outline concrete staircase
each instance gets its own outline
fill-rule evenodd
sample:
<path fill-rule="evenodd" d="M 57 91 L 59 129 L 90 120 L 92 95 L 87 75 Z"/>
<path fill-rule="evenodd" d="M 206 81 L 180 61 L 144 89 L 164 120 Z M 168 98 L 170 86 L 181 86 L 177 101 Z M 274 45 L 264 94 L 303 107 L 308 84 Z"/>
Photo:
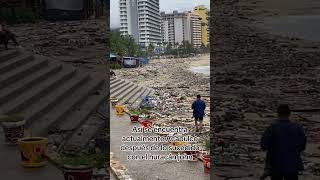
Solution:
<path fill-rule="evenodd" d="M 58 62 L 20 50 L 14 49 L 0 52 L 0 114 L 21 114 L 25 116 L 26 122 L 27 135 L 36 136 L 48 136 L 51 144 L 62 149 L 70 144 L 82 146 L 88 143 L 98 130 L 102 128 L 105 123 L 104 120 L 95 115 L 97 109 L 103 101 L 107 101 L 108 91 L 106 83 L 101 74 L 96 74 L 79 69 L 77 69 L 72 66 Z M 78 131 L 86 127 L 88 123 L 95 126 L 95 128 L 79 136 Z M 87 137 L 79 144 L 74 143 L 75 139 L 83 136 Z M 61 137 L 60 140 L 57 136 Z"/>
<path fill-rule="evenodd" d="M 154 92 L 154 90 L 150 88 L 146 87 L 139 86 L 133 83 L 126 80 L 115 78 L 111 78 L 110 81 L 110 97 L 113 97 L 119 99 L 120 104 L 125 104 L 129 106 L 129 107 L 136 108 L 140 106 L 143 101 L 144 97 L 149 95 L 150 97 Z"/>

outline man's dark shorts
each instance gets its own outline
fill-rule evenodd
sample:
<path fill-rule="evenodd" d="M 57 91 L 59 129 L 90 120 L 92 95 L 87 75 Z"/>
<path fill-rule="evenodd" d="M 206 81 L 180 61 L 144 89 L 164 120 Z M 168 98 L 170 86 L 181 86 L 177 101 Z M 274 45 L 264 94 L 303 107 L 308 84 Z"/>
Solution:
<path fill-rule="evenodd" d="M 202 122 L 203 121 L 203 117 L 195 117 L 195 121 L 198 122 L 196 121 Z"/>

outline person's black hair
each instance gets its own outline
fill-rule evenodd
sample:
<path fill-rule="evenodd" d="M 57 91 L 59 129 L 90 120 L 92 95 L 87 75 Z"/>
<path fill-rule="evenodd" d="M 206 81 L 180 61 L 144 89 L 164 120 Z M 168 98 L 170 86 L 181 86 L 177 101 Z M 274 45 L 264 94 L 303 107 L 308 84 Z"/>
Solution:
<path fill-rule="evenodd" d="M 290 116 L 291 112 L 291 111 L 288 104 L 283 104 L 279 105 L 277 110 L 278 116 L 283 116 L 281 117 L 286 116 L 284 117 Z"/>
<path fill-rule="evenodd" d="M 200 95 L 196 95 L 198 96 L 196 97 L 200 99 L 202 97 Z"/>

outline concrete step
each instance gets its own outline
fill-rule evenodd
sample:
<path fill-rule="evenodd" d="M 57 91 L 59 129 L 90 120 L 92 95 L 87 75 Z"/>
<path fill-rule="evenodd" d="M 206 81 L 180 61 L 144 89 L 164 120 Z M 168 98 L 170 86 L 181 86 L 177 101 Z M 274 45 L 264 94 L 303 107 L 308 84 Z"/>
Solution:
<path fill-rule="evenodd" d="M 128 82 L 124 81 L 121 81 L 123 82 L 115 87 L 111 87 L 110 89 L 110 93 L 112 96 L 113 93 L 118 91 L 124 87 L 128 85 Z"/>
<path fill-rule="evenodd" d="M 105 90 L 106 87 L 103 85 L 101 89 L 97 91 L 100 93 L 98 94 L 91 93 L 88 97 L 85 102 L 76 108 L 73 112 L 66 117 L 66 120 L 60 122 L 52 126 L 52 129 L 49 130 L 55 133 L 59 132 L 58 133 L 76 130 L 79 126 L 83 124 L 82 122 L 84 122 L 89 116 L 92 112 L 94 112 L 103 101 L 107 101 L 107 93 Z"/>
<path fill-rule="evenodd" d="M 60 152 L 72 136 L 74 132 L 82 126 L 90 117 L 91 116 L 95 114 L 101 107 L 99 107 L 103 102 L 108 100 L 106 96 L 108 92 L 104 90 L 107 86 L 101 86 L 103 87 L 98 90 L 101 94 L 90 95 L 86 101 L 82 104 L 80 105 L 73 111 L 62 121 L 50 127 L 49 132 L 49 143 L 55 146 L 57 152 Z M 82 143 L 86 143 L 88 142 L 84 142 Z"/>
<path fill-rule="evenodd" d="M 95 116 L 90 116 L 90 118 L 78 129 L 73 133 L 70 139 L 66 142 L 65 146 L 63 146 L 62 151 L 82 152 L 80 151 L 84 149 L 85 149 L 89 142 L 99 131 L 103 130 L 104 126 L 106 122 L 97 115 L 93 115 Z"/>
<path fill-rule="evenodd" d="M 73 110 L 77 110 L 76 108 L 82 103 L 90 96 L 94 95 L 95 92 L 103 85 L 104 81 L 103 79 L 91 79 L 83 84 L 69 96 L 64 99 L 58 104 L 51 108 L 47 113 L 42 116 L 40 116 L 38 120 L 29 126 L 29 130 L 33 135 L 40 136 L 47 136 L 49 129 L 52 125 L 61 123 L 63 124 L 68 122 L 75 126 L 78 122 L 77 121 L 85 119 L 85 117 L 77 117 L 78 119 L 74 119 L 76 117 L 72 117 L 69 119 L 65 119 Z M 93 109 L 91 106 L 88 110 Z"/>
<path fill-rule="evenodd" d="M 0 105 L 1 105 L 6 102 L 19 95 L 36 85 L 37 83 L 41 83 L 43 81 L 47 79 L 54 74 L 58 73 L 62 68 L 62 65 L 52 64 L 42 69 L 31 74 L 31 75 L 9 85 L 0 91 Z"/>
<path fill-rule="evenodd" d="M 140 90 L 142 91 L 137 92 L 128 102 L 129 104 L 133 104 L 137 99 L 142 97 L 142 94 L 148 89 L 144 87 Z"/>
<path fill-rule="evenodd" d="M 118 79 L 116 78 L 110 78 L 110 85 L 116 82 L 117 82 Z"/>
<path fill-rule="evenodd" d="M 102 77 L 93 79 L 87 72 L 83 73 L 68 65 L 64 65 L 60 62 L 58 63 L 53 60 L 49 62 L 46 58 L 30 54 L 22 50 L 9 50 L 0 52 L 0 114 L 7 113 L 18 113 L 24 115 L 26 119 L 26 131 L 29 131 L 31 136 L 44 136 L 48 135 L 48 131 L 55 128 L 59 132 L 55 134 L 68 134 L 62 141 L 68 140 L 66 144 L 69 147 L 76 144 L 84 149 L 92 137 L 101 129 L 106 126 L 106 121 L 98 116 L 94 116 L 96 111 L 101 103 L 106 101 L 110 94 L 107 90 L 110 82 L 103 81 L 104 75 L 99 74 L 92 77 Z M 114 87 L 118 87 L 116 83 L 119 81 L 115 79 L 111 81 Z M 122 83 L 127 84 L 122 80 L 118 85 Z"/>
<path fill-rule="evenodd" d="M 89 80 L 89 76 L 87 74 L 81 73 L 77 73 L 77 74 L 66 82 L 65 82 L 59 87 L 54 90 L 50 91 L 45 94 L 45 96 L 40 99 L 35 103 L 29 106 L 21 112 L 24 114 L 29 114 L 26 118 L 27 123 L 26 126 L 28 127 L 37 119 L 41 116 L 48 112 L 66 98 L 72 95 L 79 88 Z M 68 107 L 64 107 L 62 108 L 66 108 Z"/>
<path fill-rule="evenodd" d="M 8 113 L 12 113 L 19 112 L 23 110 L 29 106 L 34 102 L 40 99 L 45 95 L 54 90 L 73 76 L 75 72 L 75 70 L 63 69 L 62 71 L 49 78 L 45 81 L 37 84 L 30 89 L 30 90 L 23 93 L 16 97 L 12 100 L 6 103 L 1 106 L 3 112 Z"/>
<path fill-rule="evenodd" d="M 152 96 L 154 92 L 154 90 L 153 89 L 149 89 L 148 87 L 149 92 L 145 94 L 142 95 L 142 97 L 148 96 Z M 139 101 L 137 101 L 139 107 L 143 102 L 143 100 Z"/>
<path fill-rule="evenodd" d="M 0 76 L 0 89 L 1 89 L 12 83 L 21 79 L 32 73 L 45 66 L 48 65 L 48 60 L 46 59 L 41 59 L 33 61 L 32 61 L 11 71 L 4 74 Z"/>
<path fill-rule="evenodd" d="M 62 150 L 65 145 L 66 145 L 67 141 L 67 140 L 71 138 L 73 134 L 72 132 L 74 132 L 78 129 L 87 121 L 89 117 L 95 113 L 98 108 L 99 105 L 103 103 L 103 101 L 107 101 L 107 93 L 106 91 L 101 89 L 101 93 L 98 95 L 91 95 L 82 105 L 77 107 L 77 109 L 68 115 L 66 119 L 53 128 L 56 136 L 57 135 L 64 137 L 63 138 L 64 142 L 59 143 L 58 151 Z M 88 142 L 83 142 L 86 143 Z"/>
<path fill-rule="evenodd" d="M 129 102 L 128 101 L 134 97 L 134 95 L 135 95 L 140 91 L 141 91 L 143 87 L 141 86 L 136 87 L 134 90 L 133 90 L 126 96 L 122 99 L 120 101 L 121 104 L 125 104 Z"/>
<path fill-rule="evenodd" d="M 119 80 L 111 84 L 110 85 L 110 92 L 111 90 L 112 89 L 113 89 L 117 87 L 122 84 L 123 84 L 127 82 L 123 80 Z"/>
<path fill-rule="evenodd" d="M 115 96 L 120 100 L 121 100 L 125 97 L 129 95 L 131 91 L 132 92 L 134 89 L 138 88 L 138 85 L 134 84 L 132 84 L 131 87 L 128 88 L 124 91 L 120 93 L 118 94 L 120 95 Z"/>
<path fill-rule="evenodd" d="M 117 97 L 115 98 L 120 99 L 118 96 L 125 91 L 134 85 L 133 83 L 128 83 L 126 84 L 119 89 L 115 90 L 117 91 L 113 91 L 109 92 L 111 93 L 111 97 Z"/>
<path fill-rule="evenodd" d="M 0 64 L 0 74 L 2 74 L 14 69 L 27 63 L 33 60 L 34 60 L 34 56 L 30 54 L 21 54 L 5 62 Z"/>
<path fill-rule="evenodd" d="M 133 104 L 132 102 L 132 106 L 131 104 L 132 108 L 137 108 L 142 104 L 143 100 L 144 97 L 149 95 L 152 91 L 151 89 L 147 88 L 146 87 L 146 91 L 143 93 L 141 95 Z"/>
<path fill-rule="evenodd" d="M 4 50 L 6 51 L 1 51 L 0 54 L 0 63 L 2 63 L 8 61 L 8 60 L 21 54 L 18 50 Z"/>

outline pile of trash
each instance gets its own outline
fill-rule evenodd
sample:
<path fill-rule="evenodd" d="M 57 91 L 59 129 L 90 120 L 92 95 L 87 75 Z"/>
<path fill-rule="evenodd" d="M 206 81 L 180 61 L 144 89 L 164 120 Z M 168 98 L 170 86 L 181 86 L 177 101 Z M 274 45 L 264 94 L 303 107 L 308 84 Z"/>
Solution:
<path fill-rule="evenodd" d="M 8 27 L 17 35 L 18 41 L 26 50 L 58 60 L 70 63 L 76 65 L 82 65 L 88 68 L 93 69 L 105 70 L 105 66 L 101 67 L 101 63 L 105 58 L 107 39 L 107 22 L 103 19 L 97 19 L 95 20 L 71 21 L 58 21 L 56 22 L 42 21 L 32 24 L 20 24 Z"/>
<path fill-rule="evenodd" d="M 117 77 L 129 80 L 142 86 L 146 86 L 153 88 L 154 92 L 151 96 L 151 104 L 146 105 L 152 108 L 154 122 L 160 126 L 181 126 L 188 127 L 192 130 L 194 130 L 194 122 L 193 113 L 191 107 L 192 102 L 196 99 L 196 95 L 200 94 L 207 105 L 206 111 L 206 115 L 204 119 L 204 130 L 209 135 L 210 123 L 210 99 L 209 92 L 210 86 L 209 77 L 201 74 L 195 74 L 190 69 L 190 62 L 196 62 L 200 59 L 209 59 L 208 55 L 204 56 L 191 58 L 163 59 L 153 59 L 145 66 L 132 69 L 121 69 L 115 70 Z"/>
<path fill-rule="evenodd" d="M 288 103 L 292 110 L 297 110 L 292 115 L 293 120 L 298 116 L 305 129 L 308 137 L 307 147 L 313 146 L 302 155 L 306 166 L 305 175 L 301 179 L 317 179 L 319 164 L 314 157 L 319 157 L 320 140 L 316 138 L 320 125 L 319 117 L 320 112 L 315 111 L 314 107 L 320 107 L 319 99 L 320 95 L 319 91 L 320 85 L 319 81 L 320 63 L 316 57 L 320 55 L 320 51 L 315 48 L 309 51 L 299 48 L 299 44 L 306 47 L 316 47 L 317 43 L 301 41 L 291 38 L 275 36 L 259 30 L 254 26 L 250 26 L 256 21 L 252 18 L 261 13 L 249 8 L 257 5 L 251 1 L 241 3 L 237 1 L 227 2 L 217 2 L 212 12 L 214 17 L 211 39 L 215 43 L 211 48 L 213 62 L 215 69 L 214 74 L 215 78 L 213 91 L 214 97 L 214 131 L 216 139 L 214 139 L 214 158 L 217 164 L 215 167 L 222 170 L 217 170 L 217 175 L 224 178 L 247 178 L 258 179 L 262 173 L 264 165 L 265 154 L 260 148 L 260 139 L 263 132 L 277 117 L 275 108 L 281 103 Z M 224 143 L 223 150 L 219 144 L 217 139 L 222 139 Z M 307 112 L 298 112 L 298 110 L 307 111 Z M 232 164 L 235 169 L 227 164 Z"/>

